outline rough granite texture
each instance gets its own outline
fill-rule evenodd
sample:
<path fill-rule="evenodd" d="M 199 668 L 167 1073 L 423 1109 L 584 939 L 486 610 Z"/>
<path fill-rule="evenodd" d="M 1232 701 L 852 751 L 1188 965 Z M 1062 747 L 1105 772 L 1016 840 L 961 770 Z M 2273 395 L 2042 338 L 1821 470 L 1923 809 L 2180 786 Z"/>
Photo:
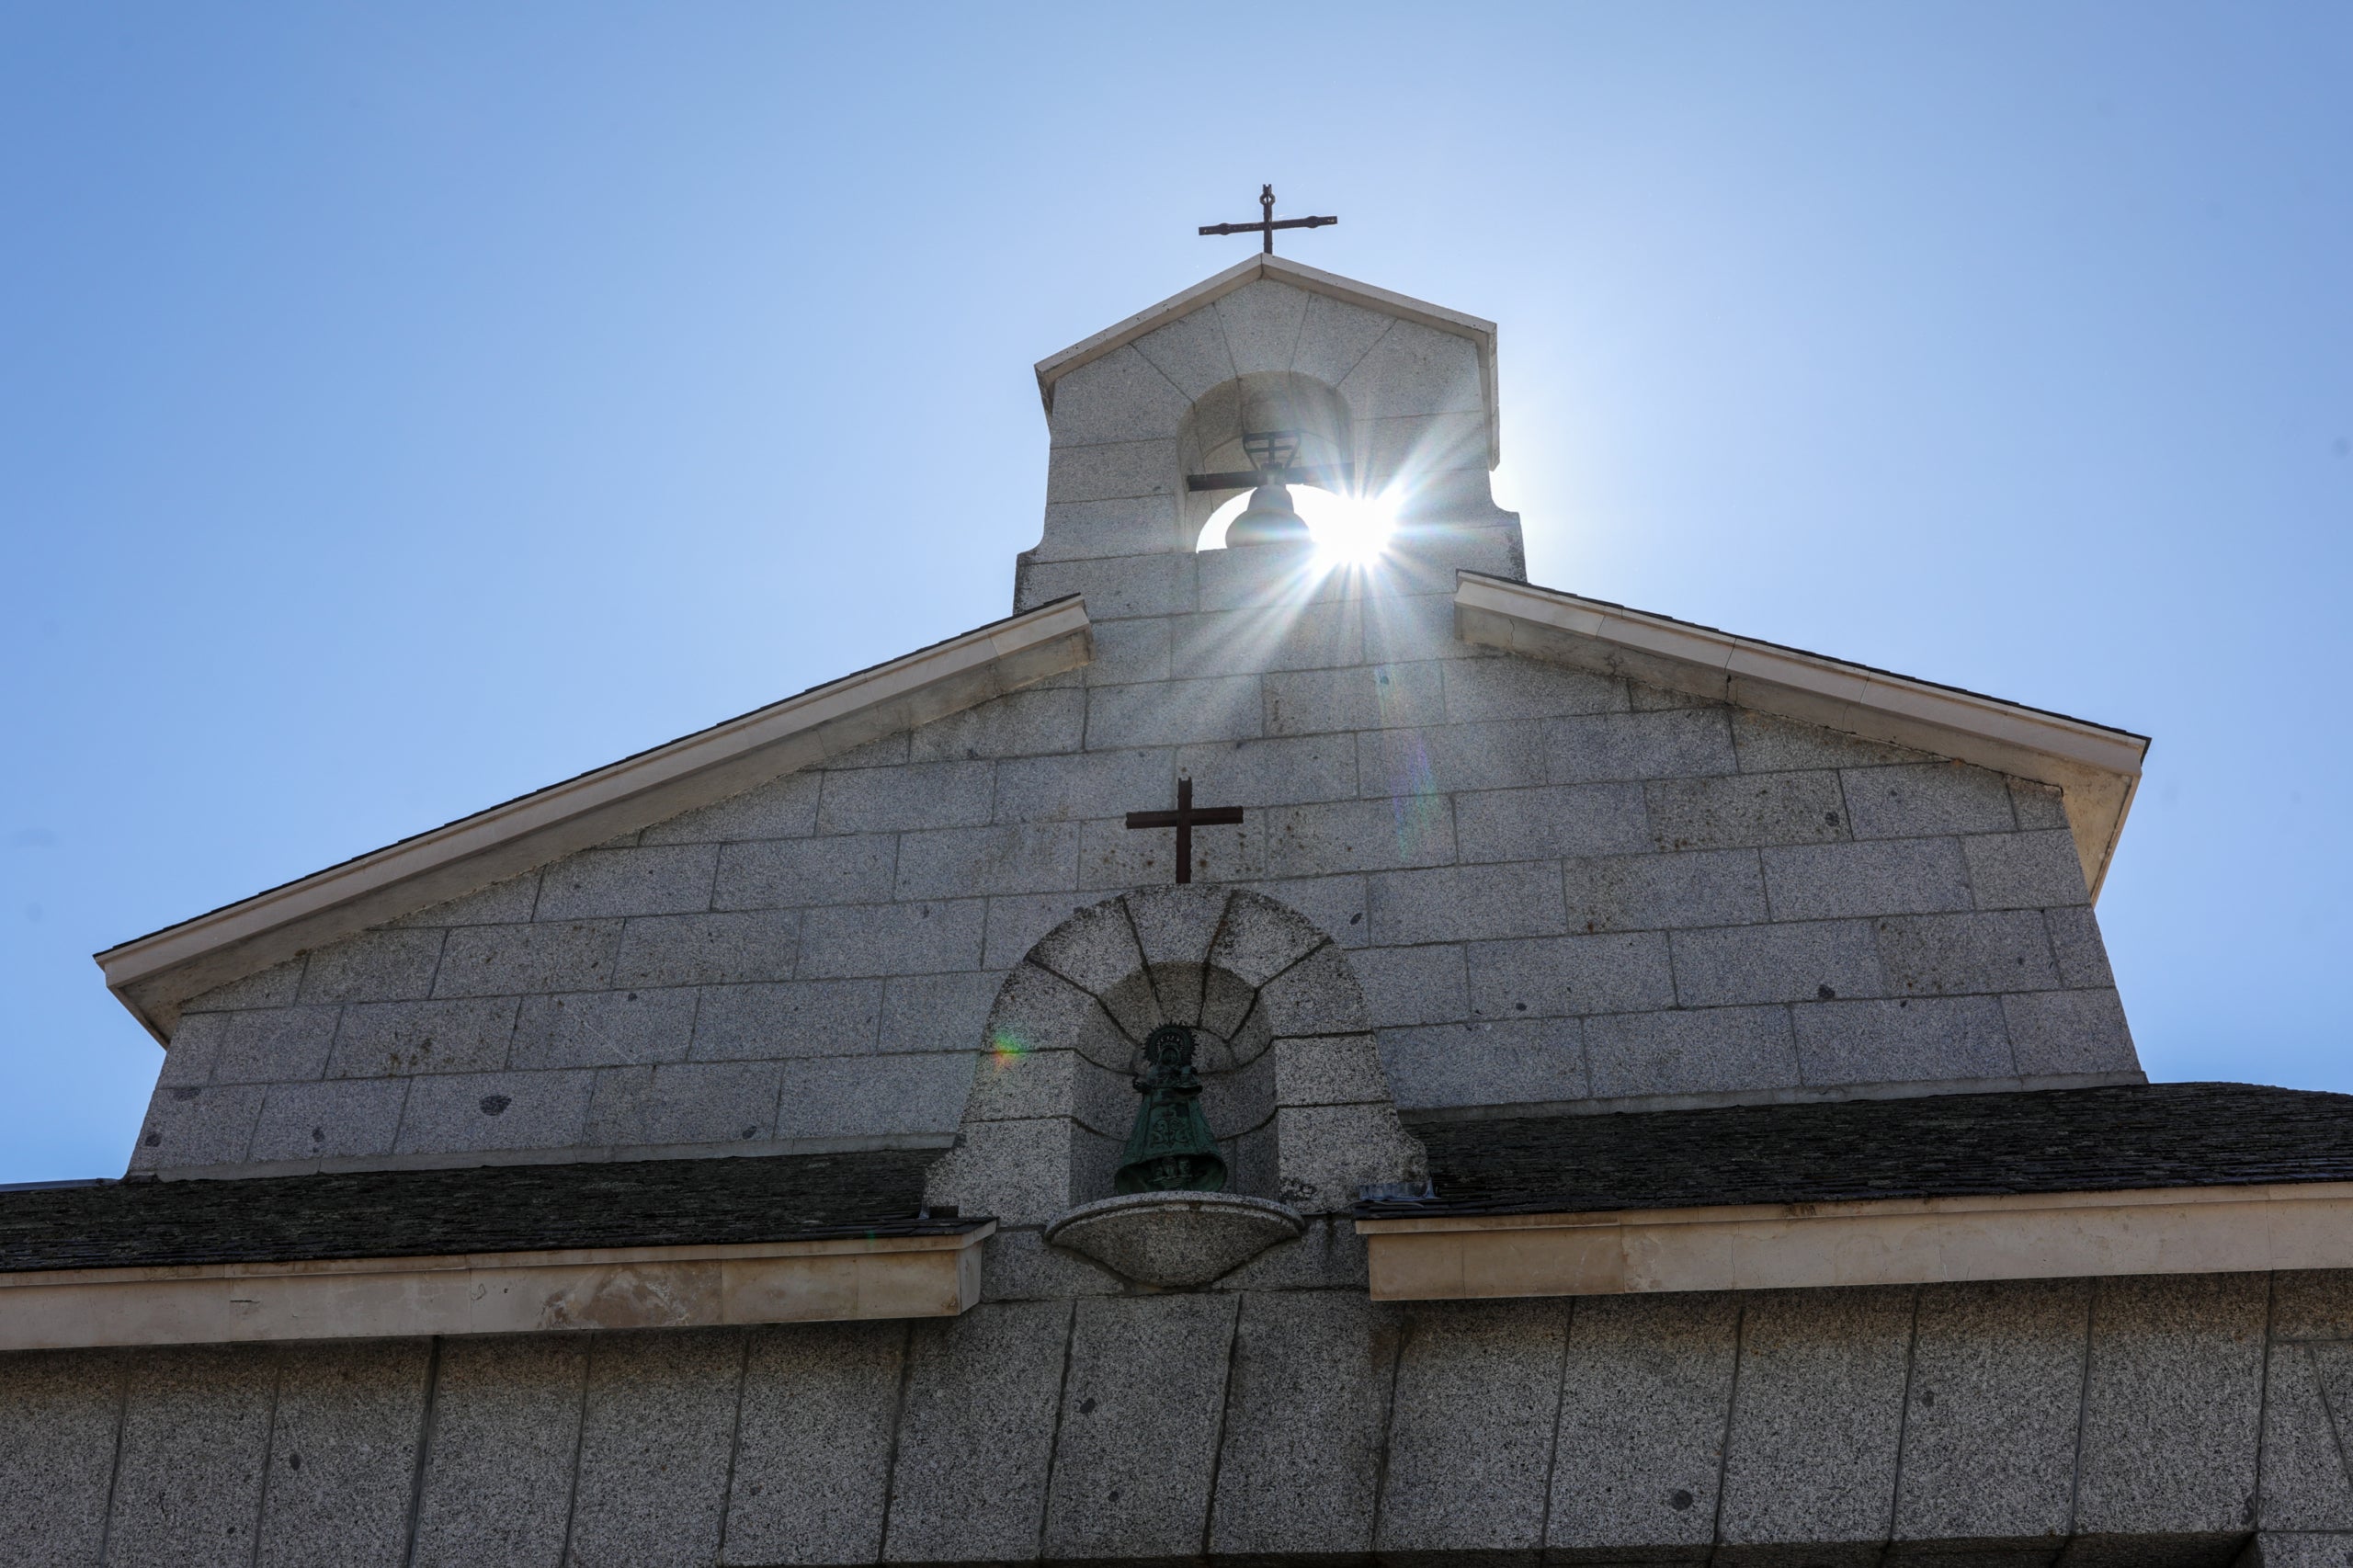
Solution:
<path fill-rule="evenodd" d="M 1045 527 L 1017 569 L 1017 608 L 1083 593 L 1095 633 L 1092 663 L 301 957 L 189 1001 L 131 1158 L 134 1170 L 365 1165 L 452 1153 L 766 1145 L 953 1131 L 995 985 L 1048 929 L 1108 892 L 1170 881 L 1173 835 L 1124 828 L 1125 812 L 1168 807 L 1184 775 L 1204 805 L 1241 805 L 1245 821 L 1194 835 L 1196 878 L 1253 888 L 1302 911 L 1351 952 L 1402 1108 L 1586 1101 L 1732 1100 L 1891 1083 L 1995 1087 L 2126 1076 L 2138 1069 L 2056 790 L 1959 764 L 1459 641 L 1451 604 L 1458 569 L 1523 577 L 1518 522 L 1489 498 L 1480 369 L 1467 340 L 1265 279 L 1067 375 L 1055 387 Z M 1316 413 L 1313 437 L 1375 483 L 1411 457 L 1415 496 L 1382 565 L 1318 575 L 1288 546 L 1193 551 L 1215 495 L 1186 493 L 1184 473 L 1241 465 L 1236 409 L 1274 390 Z"/>
<path fill-rule="evenodd" d="M 0 1356 L 0 1559 L 17 1563 L 141 1562 L 850 1564 L 1139 1561 L 1436 1562 L 1568 1562 L 2053 1561 L 2227 1565 L 2259 1538 L 2262 1562 L 2343 1563 L 2306 1551 L 2331 1532 L 2353 1541 L 2353 1494 L 2334 1415 L 2353 1388 L 2353 1273 L 2121 1278 L 1660 1297 L 1381 1305 L 1347 1285 L 983 1303 L 956 1321 Z"/>

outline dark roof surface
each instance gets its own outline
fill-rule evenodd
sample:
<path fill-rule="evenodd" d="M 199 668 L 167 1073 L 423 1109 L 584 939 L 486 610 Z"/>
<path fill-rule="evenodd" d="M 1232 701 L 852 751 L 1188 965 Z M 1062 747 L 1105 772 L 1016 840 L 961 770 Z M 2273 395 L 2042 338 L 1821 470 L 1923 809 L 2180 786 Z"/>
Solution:
<path fill-rule="evenodd" d="M 1364 1201 L 1355 1210 L 1365 1218 L 1454 1213 L 1532 1213 L 2353 1180 L 2353 1096 L 2233 1084 L 2201 1083 L 1862 1100 L 1685 1111 L 1439 1121 L 1415 1124 L 1429 1151 L 1434 1198 L 1419 1201 Z"/>
<path fill-rule="evenodd" d="M 518 1165 L 214 1180 L 117 1182 L 0 1193 L 0 1271 L 404 1256 L 557 1249 L 757 1243 L 874 1234 L 897 1236 L 958 1234 L 984 1222 L 980 1219 L 917 1218 L 925 1169 L 935 1151 L 879 1151 L 811 1155 Z"/>

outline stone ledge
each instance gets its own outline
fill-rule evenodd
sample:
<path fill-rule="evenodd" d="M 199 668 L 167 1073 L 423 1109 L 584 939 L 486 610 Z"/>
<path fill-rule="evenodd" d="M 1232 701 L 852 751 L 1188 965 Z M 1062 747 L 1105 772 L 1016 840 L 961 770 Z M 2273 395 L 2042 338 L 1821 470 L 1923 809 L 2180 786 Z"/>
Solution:
<path fill-rule="evenodd" d="M 1715 1207 L 1591 1213 L 1404 1216 L 1358 1220 L 1357 1231 L 1367 1238 L 1372 1298 L 1392 1301 L 1604 1295 L 2353 1267 L 2353 1183 L 2302 1184 Z"/>
<path fill-rule="evenodd" d="M 956 1235 L 833 1238 L 759 1244 L 588 1249 L 393 1258 L 74 1270 L 0 1275 L 0 1350 L 649 1328 L 958 1316 L 980 1301 L 981 1244 L 996 1227 L 988 1221 Z"/>
<path fill-rule="evenodd" d="M 1956 759 L 2062 788 L 2087 886 L 2096 900 L 2138 782 L 2149 739 L 2131 733 L 1552 589 L 1464 572 L 1455 596 L 1458 635 L 1465 641 L 1548 661 L 1621 674 L 1674 690 Z"/>

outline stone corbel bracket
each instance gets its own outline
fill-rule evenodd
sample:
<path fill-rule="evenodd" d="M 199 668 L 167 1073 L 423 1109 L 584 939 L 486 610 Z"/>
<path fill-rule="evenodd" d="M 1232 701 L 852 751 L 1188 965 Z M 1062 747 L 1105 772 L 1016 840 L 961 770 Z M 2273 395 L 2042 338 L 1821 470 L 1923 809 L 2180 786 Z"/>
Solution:
<path fill-rule="evenodd" d="M 1456 631 L 1465 642 L 1608 674 L 1961 761 L 2061 788 L 2089 893 L 2096 901 L 2137 787 L 2149 741 L 2145 736 L 1525 583 L 1463 572 L 1455 595 Z"/>

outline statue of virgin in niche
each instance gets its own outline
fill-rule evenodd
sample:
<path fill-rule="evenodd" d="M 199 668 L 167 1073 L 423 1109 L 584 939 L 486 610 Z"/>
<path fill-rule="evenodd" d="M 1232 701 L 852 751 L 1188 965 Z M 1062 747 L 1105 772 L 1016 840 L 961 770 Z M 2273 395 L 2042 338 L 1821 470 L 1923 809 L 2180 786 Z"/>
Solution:
<path fill-rule="evenodd" d="M 1114 1189 L 1119 1196 L 1164 1191 L 1221 1191 L 1227 1179 L 1227 1165 L 1214 1142 L 1199 1104 L 1201 1086 L 1194 1062 L 1196 1042 L 1191 1028 L 1172 1023 L 1154 1029 L 1144 1044 L 1145 1071 L 1131 1081 L 1142 1099 L 1115 1176 Z"/>

